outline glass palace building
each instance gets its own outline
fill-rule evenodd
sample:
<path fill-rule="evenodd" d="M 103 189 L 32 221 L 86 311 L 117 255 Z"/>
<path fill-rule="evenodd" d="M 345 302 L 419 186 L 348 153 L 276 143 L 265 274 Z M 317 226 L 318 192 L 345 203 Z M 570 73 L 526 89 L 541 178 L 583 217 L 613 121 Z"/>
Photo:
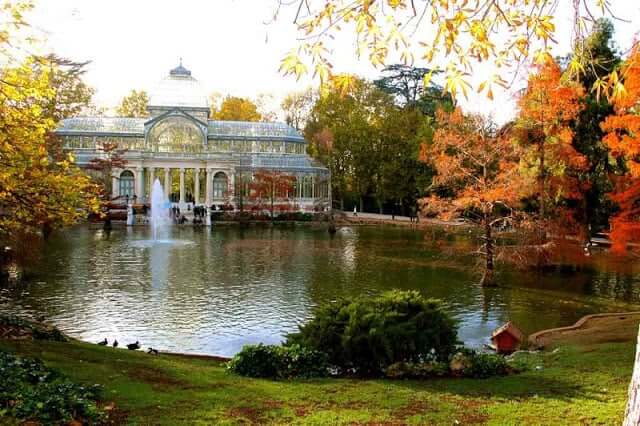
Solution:
<path fill-rule="evenodd" d="M 93 159 L 103 156 L 102 146 L 106 143 L 113 144 L 124 150 L 125 167 L 113 173 L 113 198 L 145 204 L 149 200 L 151 187 L 155 179 L 160 179 L 168 199 L 182 207 L 192 204 L 209 206 L 227 204 L 237 206 L 239 201 L 250 203 L 251 183 L 257 171 L 273 172 L 295 177 L 295 182 L 283 199 L 306 211 L 322 211 L 330 205 L 330 178 L 328 170 L 306 154 L 307 143 L 295 129 L 283 123 L 215 121 L 208 119 L 210 110 L 208 98 L 198 81 L 180 64 L 149 94 L 148 118 L 100 117 L 77 117 L 64 120 L 56 132 L 63 140 L 63 146 L 74 152 L 79 167 L 85 166 Z"/>

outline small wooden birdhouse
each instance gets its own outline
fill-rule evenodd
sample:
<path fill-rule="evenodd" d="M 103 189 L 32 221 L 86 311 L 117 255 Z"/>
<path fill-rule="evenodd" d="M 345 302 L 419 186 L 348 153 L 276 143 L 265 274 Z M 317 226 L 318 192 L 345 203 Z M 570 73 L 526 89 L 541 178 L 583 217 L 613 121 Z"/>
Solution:
<path fill-rule="evenodd" d="M 491 339 L 493 346 L 498 353 L 511 353 L 517 350 L 524 338 L 523 333 L 510 321 L 493 331 Z"/>

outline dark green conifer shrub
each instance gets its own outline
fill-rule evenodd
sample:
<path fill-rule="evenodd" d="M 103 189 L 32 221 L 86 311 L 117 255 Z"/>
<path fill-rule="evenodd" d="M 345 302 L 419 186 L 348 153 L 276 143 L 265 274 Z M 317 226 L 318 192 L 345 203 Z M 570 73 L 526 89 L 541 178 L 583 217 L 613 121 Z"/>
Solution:
<path fill-rule="evenodd" d="M 442 310 L 441 304 L 438 300 L 426 299 L 416 291 L 391 291 L 377 297 L 362 297 L 343 300 L 320 307 L 311 321 L 300 327 L 299 332 L 288 336 L 287 345 L 296 344 L 326 353 L 330 364 L 338 368 L 343 372 L 352 372 L 358 375 L 381 375 L 389 365 L 400 362 L 421 362 L 428 358 L 437 361 L 446 361 L 454 350 L 457 343 L 457 328 L 451 317 Z"/>

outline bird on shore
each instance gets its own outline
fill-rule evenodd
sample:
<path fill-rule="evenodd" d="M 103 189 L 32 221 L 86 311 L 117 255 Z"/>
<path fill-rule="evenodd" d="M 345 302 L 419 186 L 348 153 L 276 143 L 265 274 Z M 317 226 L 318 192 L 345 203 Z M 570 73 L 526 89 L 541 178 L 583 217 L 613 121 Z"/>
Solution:
<path fill-rule="evenodd" d="M 156 349 L 149 347 L 147 352 L 148 354 L 157 355 L 159 354 L 159 351 Z"/>
<path fill-rule="evenodd" d="M 115 340 L 114 341 L 112 345 L 115 349 L 116 348 L 118 347 L 118 343 L 117 339 Z"/>
<path fill-rule="evenodd" d="M 107 339 L 105 338 L 104 340 L 97 343 L 97 344 L 102 346 L 106 346 L 108 343 Z"/>
<path fill-rule="evenodd" d="M 140 345 L 138 341 L 134 342 L 136 343 L 127 344 L 127 348 L 130 350 L 136 350 L 140 349 Z"/>

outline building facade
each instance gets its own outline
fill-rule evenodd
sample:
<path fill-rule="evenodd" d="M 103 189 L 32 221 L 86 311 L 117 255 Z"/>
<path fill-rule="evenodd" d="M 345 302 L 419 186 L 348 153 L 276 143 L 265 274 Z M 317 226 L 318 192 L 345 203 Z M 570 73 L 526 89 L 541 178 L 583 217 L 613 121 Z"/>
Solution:
<path fill-rule="evenodd" d="M 88 165 L 91 160 L 105 155 L 101 147 L 106 143 L 115 144 L 124 151 L 125 168 L 114 171 L 112 186 L 114 199 L 139 203 L 148 203 L 153 182 L 159 178 L 168 199 L 182 208 L 194 205 L 218 206 L 225 204 L 236 208 L 243 203 L 252 204 L 252 184 L 258 172 L 294 177 L 285 194 L 280 194 L 279 200 L 304 211 L 325 211 L 330 205 L 330 177 L 328 169 L 307 155 L 307 143 L 295 129 L 283 123 L 215 121 L 209 119 L 210 108 L 208 98 L 198 81 L 180 64 L 149 94 L 148 118 L 100 117 L 77 117 L 64 120 L 56 132 L 63 140 L 63 146 L 74 152 L 79 167 Z"/>

